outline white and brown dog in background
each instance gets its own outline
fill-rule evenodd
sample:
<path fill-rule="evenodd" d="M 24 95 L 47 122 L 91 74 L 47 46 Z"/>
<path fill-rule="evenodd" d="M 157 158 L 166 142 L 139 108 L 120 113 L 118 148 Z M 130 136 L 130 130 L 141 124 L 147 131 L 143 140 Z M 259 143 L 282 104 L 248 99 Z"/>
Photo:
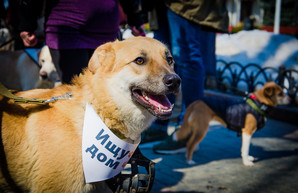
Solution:
<path fill-rule="evenodd" d="M 198 145 L 202 140 L 205 136 L 208 130 L 210 121 L 215 120 L 227 127 L 229 124 L 220 116 L 218 111 L 216 111 L 216 106 L 219 106 L 221 104 L 216 103 L 213 108 L 209 106 L 202 100 L 198 100 L 189 105 L 189 106 L 186 110 L 181 128 L 176 131 L 173 135 L 173 140 L 184 140 L 188 138 L 186 146 L 186 151 L 187 163 L 191 165 L 196 163 L 193 160 L 193 154 Z M 278 105 L 284 105 L 290 103 L 290 98 L 284 94 L 280 86 L 273 82 L 264 83 L 264 87 L 252 93 L 252 95 L 259 103 L 267 105 L 272 107 Z M 258 128 L 259 124 L 257 119 L 254 113 L 247 113 L 244 115 L 243 128 L 241 127 L 239 128 L 242 135 L 242 142 L 241 153 L 243 164 L 247 166 L 252 166 L 253 164 L 254 157 L 249 155 L 249 148 L 251 140 L 252 135 Z M 170 154 L 168 150 L 156 149 L 154 151 L 161 154 Z M 265 119 L 263 116 L 264 120 L 263 125 L 265 124 Z M 221 100 L 227 100 L 226 98 Z"/>

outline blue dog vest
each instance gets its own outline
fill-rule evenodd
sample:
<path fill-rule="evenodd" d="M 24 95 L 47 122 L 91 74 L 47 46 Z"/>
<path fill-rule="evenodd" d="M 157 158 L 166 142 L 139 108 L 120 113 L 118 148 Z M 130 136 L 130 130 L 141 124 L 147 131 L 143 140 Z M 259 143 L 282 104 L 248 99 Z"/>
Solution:
<path fill-rule="evenodd" d="M 265 126 L 265 116 L 251 107 L 251 106 L 242 99 L 227 98 L 217 97 L 204 97 L 203 100 L 213 111 L 217 113 L 217 115 L 227 123 L 227 128 L 231 130 L 236 131 L 239 136 L 242 132 L 242 128 L 244 127 L 246 115 L 249 113 L 253 115 L 257 121 L 257 131 Z M 262 106 L 263 105 L 256 100 L 251 99 L 258 107 Z"/>

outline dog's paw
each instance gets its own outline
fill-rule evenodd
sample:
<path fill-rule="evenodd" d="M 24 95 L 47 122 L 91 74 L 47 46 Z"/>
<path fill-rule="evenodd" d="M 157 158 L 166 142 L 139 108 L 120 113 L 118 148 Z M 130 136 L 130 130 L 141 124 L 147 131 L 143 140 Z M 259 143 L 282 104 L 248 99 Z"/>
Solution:
<path fill-rule="evenodd" d="M 186 164 L 191 165 L 195 165 L 197 163 L 195 161 L 191 160 L 186 162 L 188 163 Z"/>
<path fill-rule="evenodd" d="M 247 159 L 252 162 L 256 159 L 252 156 L 248 156 Z"/>
<path fill-rule="evenodd" d="M 247 158 L 248 159 L 244 159 L 242 160 L 244 165 L 247 166 L 252 166 L 255 164 Z"/>

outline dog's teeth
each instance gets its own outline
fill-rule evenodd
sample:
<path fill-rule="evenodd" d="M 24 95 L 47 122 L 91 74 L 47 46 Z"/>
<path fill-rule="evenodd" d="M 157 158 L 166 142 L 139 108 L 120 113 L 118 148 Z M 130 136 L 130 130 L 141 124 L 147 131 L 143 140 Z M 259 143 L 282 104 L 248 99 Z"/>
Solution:
<path fill-rule="evenodd" d="M 144 98 L 148 101 L 149 101 L 149 97 L 147 95 L 143 90 L 142 93 L 142 94 Z"/>
<path fill-rule="evenodd" d="M 161 106 L 159 103 L 159 111 L 162 111 Z"/>
<path fill-rule="evenodd" d="M 174 107 L 174 104 L 172 104 L 170 108 L 171 111 Z"/>

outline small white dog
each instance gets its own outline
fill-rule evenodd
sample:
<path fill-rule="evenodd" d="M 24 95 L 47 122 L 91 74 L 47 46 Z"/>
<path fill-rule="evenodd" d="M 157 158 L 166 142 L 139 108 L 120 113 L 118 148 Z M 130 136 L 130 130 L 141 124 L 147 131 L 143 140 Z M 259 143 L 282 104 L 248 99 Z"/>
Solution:
<path fill-rule="evenodd" d="M 52 88 L 61 84 L 59 80 L 57 72 L 53 62 L 52 59 L 50 52 L 49 47 L 45 45 L 42 48 L 39 55 L 39 64 L 41 68 L 40 67 L 39 75 L 39 79 L 36 85 L 36 88 Z"/>
<path fill-rule="evenodd" d="M 15 90 L 28 90 L 36 88 L 53 88 L 58 78 L 58 75 L 54 66 L 50 53 L 48 46 L 44 46 L 38 54 L 39 58 L 39 66 L 32 60 L 24 50 L 8 51 L 0 51 L 0 82 L 8 88 Z"/>

